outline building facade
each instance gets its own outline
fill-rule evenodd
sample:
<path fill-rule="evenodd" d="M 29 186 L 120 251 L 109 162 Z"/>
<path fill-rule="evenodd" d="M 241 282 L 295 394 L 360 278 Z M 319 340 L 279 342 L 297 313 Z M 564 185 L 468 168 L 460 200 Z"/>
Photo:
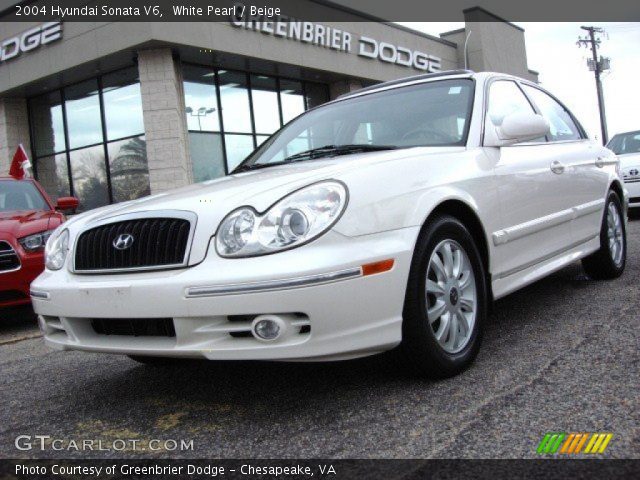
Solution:
<path fill-rule="evenodd" d="M 354 22 L 305 22 L 287 18 L 207 23 L 60 22 L 24 23 L 0 22 L 0 175 L 7 173 L 11 157 L 19 144 L 23 144 L 31 157 L 36 177 L 53 197 L 76 195 L 85 210 L 226 175 L 271 134 L 300 113 L 345 93 L 381 81 L 423 73 L 462 68 L 501 71 L 537 81 L 537 73 L 528 69 L 523 30 L 477 7 L 464 12 L 465 28 L 434 37 L 349 11 Z M 317 8 L 342 8 L 322 1 Z M 1 7 L 15 2 L 2 2 Z"/>

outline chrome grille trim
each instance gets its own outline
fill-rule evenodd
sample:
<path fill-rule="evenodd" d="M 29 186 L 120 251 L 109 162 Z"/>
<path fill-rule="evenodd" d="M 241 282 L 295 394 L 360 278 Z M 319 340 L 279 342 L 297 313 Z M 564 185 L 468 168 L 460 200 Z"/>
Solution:
<path fill-rule="evenodd" d="M 156 211 L 141 211 L 133 213 L 114 216 L 91 223 L 76 235 L 72 250 L 73 254 L 71 272 L 78 274 L 107 274 L 124 273 L 167 270 L 186 267 L 188 264 L 197 222 L 197 215 L 193 212 L 178 210 L 158 210 Z M 142 221 L 162 218 L 180 220 L 185 220 L 189 222 L 189 232 L 187 237 L 185 249 L 182 261 L 177 263 L 119 268 L 81 269 L 76 268 L 77 243 L 81 236 L 86 233 L 97 228 L 109 225 L 130 221 Z"/>
<path fill-rule="evenodd" d="M 19 257 L 17 253 L 13 247 L 6 241 L 0 239 L 0 274 L 13 272 L 19 270 L 22 265 Z M 18 265 L 7 268 L 3 268 L 3 264 L 7 262 L 11 262 L 13 259 L 13 263 Z"/>

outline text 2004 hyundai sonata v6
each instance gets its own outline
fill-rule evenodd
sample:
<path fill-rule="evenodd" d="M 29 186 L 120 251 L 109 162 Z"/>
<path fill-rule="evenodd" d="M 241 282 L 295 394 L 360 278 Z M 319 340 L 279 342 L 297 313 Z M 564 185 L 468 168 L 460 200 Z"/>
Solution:
<path fill-rule="evenodd" d="M 46 245 L 46 270 L 32 285 L 32 298 L 49 347 L 126 354 L 143 361 L 158 357 L 203 357 L 208 359 L 335 360 L 367 355 L 398 347 L 410 364 L 429 376 L 451 376 L 469 364 L 478 351 L 488 303 L 581 258 L 589 276 L 608 279 L 622 274 L 626 256 L 626 200 L 615 154 L 589 140 L 577 120 L 559 101 L 534 84 L 506 75 L 460 71 L 406 79 L 364 89 L 304 113 L 270 138 L 227 177 L 89 212 L 61 225 Z"/>

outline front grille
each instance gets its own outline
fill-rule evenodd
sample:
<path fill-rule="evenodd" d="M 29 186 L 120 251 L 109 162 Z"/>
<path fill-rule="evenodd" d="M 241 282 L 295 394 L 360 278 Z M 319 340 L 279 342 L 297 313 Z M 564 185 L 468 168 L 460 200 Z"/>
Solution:
<path fill-rule="evenodd" d="M 123 221 L 104 225 L 82 232 L 77 241 L 75 251 L 75 270 L 80 272 L 85 271 L 144 269 L 164 268 L 183 265 L 185 261 L 185 257 L 191 226 L 188 220 L 177 218 L 146 218 Z M 134 238 L 129 247 L 125 249 L 117 249 L 113 243 L 122 235 L 129 235 Z"/>
<path fill-rule="evenodd" d="M 0 272 L 4 271 L 8 271 L 15 270 L 19 268 L 21 264 L 16 252 L 8 242 L 4 241 L 0 241 Z"/>
<path fill-rule="evenodd" d="M 624 183 L 636 183 L 640 182 L 640 176 L 633 177 L 629 176 L 624 176 L 623 179 Z"/>
<path fill-rule="evenodd" d="M 96 318 L 91 320 L 91 325 L 95 333 L 102 335 L 119 335 L 141 337 L 175 337 L 175 330 L 172 318 L 132 318 L 128 319 L 116 318 Z"/>
<path fill-rule="evenodd" d="M 640 197 L 630 197 L 629 200 L 630 203 L 636 203 L 640 202 Z"/>

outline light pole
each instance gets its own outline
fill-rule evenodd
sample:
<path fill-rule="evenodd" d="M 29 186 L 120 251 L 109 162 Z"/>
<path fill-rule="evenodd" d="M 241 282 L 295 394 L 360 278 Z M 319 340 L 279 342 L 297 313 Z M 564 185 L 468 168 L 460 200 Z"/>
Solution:
<path fill-rule="evenodd" d="M 601 56 L 598 60 L 597 49 L 601 42 L 600 38 L 596 37 L 596 34 L 601 34 L 605 31 L 601 28 L 589 26 L 582 26 L 582 29 L 588 32 L 588 37 L 582 38 L 580 36 L 576 44 L 580 47 L 584 46 L 591 48 L 592 58 L 587 61 L 588 69 L 594 72 L 595 78 L 598 101 L 602 139 L 603 145 L 607 143 L 608 137 L 605 108 L 601 77 L 601 73 L 610 68 L 610 59 Z"/>
<path fill-rule="evenodd" d="M 216 108 L 212 108 L 200 107 L 195 113 L 192 107 L 186 107 L 185 111 L 191 116 L 197 117 L 198 121 L 199 130 L 202 130 L 201 125 L 201 117 L 204 117 L 216 111 Z"/>

